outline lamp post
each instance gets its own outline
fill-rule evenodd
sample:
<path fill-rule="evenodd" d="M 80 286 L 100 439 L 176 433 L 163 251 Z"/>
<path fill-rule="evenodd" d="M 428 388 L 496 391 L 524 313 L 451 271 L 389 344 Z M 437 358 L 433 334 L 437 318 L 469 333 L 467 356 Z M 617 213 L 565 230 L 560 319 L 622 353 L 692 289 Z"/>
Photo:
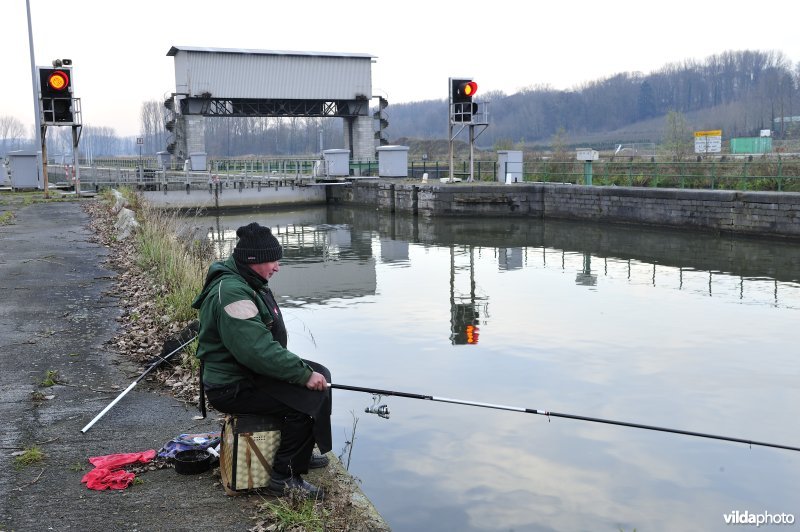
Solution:
<path fill-rule="evenodd" d="M 35 119 L 35 137 L 34 144 L 36 148 L 42 147 L 41 174 L 43 179 L 44 197 L 48 199 L 48 182 L 46 170 L 46 150 L 43 144 L 44 141 L 41 129 L 42 128 L 38 92 L 37 71 L 35 61 L 30 5 L 30 0 L 26 0 L 26 6 L 28 30 L 29 46 L 31 71 L 32 91 L 33 103 Z"/>

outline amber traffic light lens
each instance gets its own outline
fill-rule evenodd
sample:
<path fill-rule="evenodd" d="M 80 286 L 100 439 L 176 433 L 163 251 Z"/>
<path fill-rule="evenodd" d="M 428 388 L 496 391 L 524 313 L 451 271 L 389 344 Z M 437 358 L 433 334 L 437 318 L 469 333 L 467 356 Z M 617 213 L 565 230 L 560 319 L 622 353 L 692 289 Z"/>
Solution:
<path fill-rule="evenodd" d="M 48 84 L 50 88 L 57 91 L 61 91 L 65 89 L 69 84 L 69 80 L 68 76 L 65 72 L 61 71 L 55 71 L 49 76 L 48 80 Z"/>
<path fill-rule="evenodd" d="M 471 82 L 466 83 L 463 90 L 464 90 L 464 95 L 468 97 L 473 97 L 474 95 L 477 91 L 477 83 L 471 81 Z"/>

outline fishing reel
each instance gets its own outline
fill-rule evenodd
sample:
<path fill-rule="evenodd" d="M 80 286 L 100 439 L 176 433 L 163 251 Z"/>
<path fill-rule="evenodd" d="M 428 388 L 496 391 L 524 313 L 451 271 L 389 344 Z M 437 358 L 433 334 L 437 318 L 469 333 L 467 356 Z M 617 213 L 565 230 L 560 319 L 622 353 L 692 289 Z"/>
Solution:
<path fill-rule="evenodd" d="M 389 419 L 390 413 L 388 406 L 384 404 L 382 405 L 378 404 L 383 396 L 380 395 L 373 395 L 373 404 L 365 408 L 365 413 L 376 414 L 380 417 L 385 419 Z"/>

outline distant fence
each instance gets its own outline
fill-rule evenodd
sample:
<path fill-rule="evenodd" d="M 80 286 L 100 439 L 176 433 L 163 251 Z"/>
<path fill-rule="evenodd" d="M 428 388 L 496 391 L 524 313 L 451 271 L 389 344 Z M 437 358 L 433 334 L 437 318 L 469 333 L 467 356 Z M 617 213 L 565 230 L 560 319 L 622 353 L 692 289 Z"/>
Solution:
<path fill-rule="evenodd" d="M 666 161 L 650 158 L 629 157 L 600 160 L 592 163 L 592 184 L 596 186 L 622 186 L 666 188 L 785 191 L 800 192 L 800 157 L 729 156 L 717 159 Z M 155 158 L 121 158 L 117 159 L 95 159 L 91 165 L 81 164 L 81 179 L 84 184 L 110 185 L 164 183 L 168 186 L 183 185 L 202 186 L 215 178 L 228 186 L 242 182 L 300 181 L 327 177 L 326 162 L 318 159 L 269 159 L 209 160 L 207 172 L 196 172 L 180 169 L 157 169 Z M 582 161 L 559 161 L 543 158 L 500 169 L 494 160 L 478 160 L 473 163 L 473 178 L 479 182 L 504 181 L 503 176 L 512 172 L 526 182 L 585 184 L 585 167 Z M 449 177 L 449 163 L 442 161 L 411 161 L 408 168 L 408 178 L 421 179 L 425 173 L 432 181 Z M 379 166 L 377 161 L 350 161 L 350 176 L 377 176 Z M 52 163 L 47 167 L 51 182 L 61 179 L 69 180 L 70 169 L 66 166 Z M 470 171 L 468 161 L 457 161 L 454 165 L 454 176 L 466 181 Z"/>

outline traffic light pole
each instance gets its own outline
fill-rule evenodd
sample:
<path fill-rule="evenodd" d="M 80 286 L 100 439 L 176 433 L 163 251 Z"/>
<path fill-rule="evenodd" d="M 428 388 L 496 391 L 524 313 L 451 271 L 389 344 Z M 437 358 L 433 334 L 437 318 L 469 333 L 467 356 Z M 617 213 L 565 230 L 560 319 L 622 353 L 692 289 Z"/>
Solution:
<path fill-rule="evenodd" d="M 468 182 L 472 183 L 474 180 L 474 143 L 475 139 L 474 134 L 474 125 L 470 123 L 469 130 L 469 145 L 470 149 L 469 162 L 469 177 Z"/>
<path fill-rule="evenodd" d="M 44 147 L 45 142 L 44 138 L 45 126 L 42 124 L 38 86 L 37 71 L 35 63 L 34 45 L 33 40 L 30 1 L 26 0 L 26 7 L 28 30 L 29 49 L 31 70 L 32 90 L 35 119 L 35 133 L 36 137 L 34 146 L 40 143 Z M 45 151 L 43 147 L 42 160 L 42 174 L 44 185 L 44 198 L 48 199 L 48 192 Z"/>
<path fill-rule="evenodd" d="M 81 191 L 80 188 L 80 172 L 78 147 L 80 135 L 79 130 L 80 126 L 73 125 L 72 128 L 73 154 L 73 173 L 74 189 L 76 196 L 80 196 Z"/>
<path fill-rule="evenodd" d="M 453 134 L 453 130 L 452 117 L 448 118 L 449 130 L 448 139 L 449 137 L 449 177 L 448 181 L 453 183 L 454 174 L 453 176 L 454 153 Z"/>
<path fill-rule="evenodd" d="M 469 171 L 468 182 L 474 182 L 474 147 L 475 135 L 474 124 L 469 124 Z M 449 124 L 449 182 L 453 182 L 454 176 L 454 143 L 453 124 L 451 120 Z M 461 124 L 461 127 L 455 137 L 462 131 L 465 126 Z"/>
<path fill-rule="evenodd" d="M 42 164 L 42 174 L 43 180 L 44 198 L 49 200 L 49 185 L 48 176 L 47 153 L 46 141 L 47 125 L 42 123 L 41 130 L 41 142 Z"/>

